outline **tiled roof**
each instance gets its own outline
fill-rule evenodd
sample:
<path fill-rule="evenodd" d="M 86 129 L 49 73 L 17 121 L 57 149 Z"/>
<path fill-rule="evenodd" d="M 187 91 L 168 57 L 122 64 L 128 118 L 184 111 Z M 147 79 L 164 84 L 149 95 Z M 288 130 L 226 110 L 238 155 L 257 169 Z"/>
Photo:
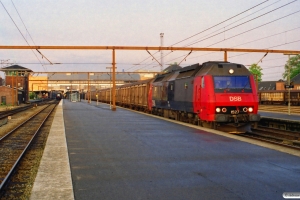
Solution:
<path fill-rule="evenodd" d="M 263 82 L 259 82 L 258 87 L 258 89 L 259 91 L 264 90 L 276 90 L 276 82 L 278 81 L 261 81 Z"/>
<path fill-rule="evenodd" d="M 33 71 L 29 69 L 18 65 L 11 65 L 13 66 L 4 67 L 0 69 L 0 71 L 8 71 L 15 70 L 24 71 L 31 72 Z"/>
<path fill-rule="evenodd" d="M 300 73 L 293 78 L 290 80 L 294 82 L 294 84 L 300 84 Z"/>

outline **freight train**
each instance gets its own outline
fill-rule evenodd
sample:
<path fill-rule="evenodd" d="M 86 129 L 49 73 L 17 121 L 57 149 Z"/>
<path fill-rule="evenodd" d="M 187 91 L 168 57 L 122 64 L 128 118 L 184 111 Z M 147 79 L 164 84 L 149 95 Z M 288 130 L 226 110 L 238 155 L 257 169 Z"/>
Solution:
<path fill-rule="evenodd" d="M 260 104 L 279 105 L 288 105 L 289 95 L 289 94 L 288 90 L 270 90 L 268 91 L 259 91 L 259 100 Z M 298 90 L 291 90 L 290 93 L 290 101 L 291 105 L 298 106 L 300 105 L 300 91 Z"/>
<path fill-rule="evenodd" d="M 65 91 L 61 90 L 51 90 L 49 93 L 49 98 L 53 99 L 60 100 L 63 98 L 63 92 Z"/>
<path fill-rule="evenodd" d="M 227 62 L 211 61 L 200 64 L 196 64 L 182 68 L 180 67 L 162 74 L 158 74 L 155 78 L 124 85 L 116 87 L 116 105 L 143 111 L 168 118 L 200 125 L 206 127 L 225 131 L 233 133 L 241 133 L 251 130 L 251 125 L 256 123 L 261 119 L 258 113 L 258 96 L 253 75 L 248 70 L 244 65 Z M 110 88 L 91 92 L 91 99 L 109 103 L 110 101 Z"/>

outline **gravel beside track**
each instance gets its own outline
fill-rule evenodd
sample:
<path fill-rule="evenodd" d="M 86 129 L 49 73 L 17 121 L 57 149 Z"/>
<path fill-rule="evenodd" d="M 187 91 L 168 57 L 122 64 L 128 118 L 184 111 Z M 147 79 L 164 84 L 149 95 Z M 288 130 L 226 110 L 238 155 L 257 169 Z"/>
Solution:
<path fill-rule="evenodd" d="M 10 120 L 7 121 L 9 122 L 1 127 L 0 128 L 0 137 L 1 137 L 8 132 L 12 130 L 18 125 L 25 121 L 27 119 L 35 114 L 41 110 L 46 106 L 44 105 L 42 106 L 34 107 L 30 109 L 24 111 L 16 114 L 12 116 Z"/>
<path fill-rule="evenodd" d="M 41 130 L 38 133 L 30 147 L 26 152 L 23 157 L 17 168 L 14 172 L 7 186 L 1 191 L 0 195 L 0 199 L 29 199 L 31 191 L 43 152 L 44 148 L 47 138 L 52 122 L 54 113 L 52 113 Z M 31 116 L 35 114 L 47 106 L 45 105 L 27 110 L 12 116 L 12 118 L 9 123 L 5 125 L 0 128 L 0 138 L 8 132 L 14 129 L 15 127 L 23 122 Z M 4 154 L 0 157 L 5 156 Z"/>

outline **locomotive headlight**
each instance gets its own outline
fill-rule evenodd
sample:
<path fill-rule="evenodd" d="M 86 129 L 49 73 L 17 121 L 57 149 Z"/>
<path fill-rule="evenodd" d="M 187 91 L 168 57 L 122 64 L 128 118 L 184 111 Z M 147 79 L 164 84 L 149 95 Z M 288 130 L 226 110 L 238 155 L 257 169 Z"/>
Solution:
<path fill-rule="evenodd" d="M 221 110 L 220 108 L 216 108 L 216 112 L 218 113 L 222 111 Z"/>
<path fill-rule="evenodd" d="M 233 74 L 234 72 L 234 70 L 233 69 L 229 69 L 229 74 Z"/>
<path fill-rule="evenodd" d="M 227 112 L 227 109 L 226 108 L 222 108 L 222 112 L 225 112 L 223 113 Z"/>
<path fill-rule="evenodd" d="M 253 112 L 253 108 L 251 107 L 249 107 L 248 110 L 249 112 Z"/>
<path fill-rule="evenodd" d="M 243 110 L 243 112 L 247 112 L 248 111 L 247 107 L 244 107 Z"/>

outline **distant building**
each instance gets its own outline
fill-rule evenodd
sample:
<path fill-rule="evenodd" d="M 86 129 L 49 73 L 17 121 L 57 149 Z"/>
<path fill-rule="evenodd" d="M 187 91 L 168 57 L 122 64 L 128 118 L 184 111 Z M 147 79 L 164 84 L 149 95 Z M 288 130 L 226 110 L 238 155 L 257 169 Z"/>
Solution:
<path fill-rule="evenodd" d="M 140 72 L 142 73 L 139 73 L 140 78 L 140 80 L 145 80 L 149 79 L 154 78 L 154 77 L 156 74 L 156 72 L 151 72 L 148 70 L 136 70 L 138 71 L 134 71 L 138 73 L 139 72 Z"/>
<path fill-rule="evenodd" d="M 3 84 L 3 80 L 1 76 L 0 78 L 0 86 L 4 85 Z"/>
<path fill-rule="evenodd" d="M 259 83 L 258 84 L 258 91 L 271 90 L 285 90 L 285 85 L 288 85 L 287 81 L 281 79 L 277 81 L 263 81 Z M 293 90 L 300 90 L 300 74 L 298 74 L 298 75 L 291 79 L 291 84 L 295 85 L 294 86 Z"/>
<path fill-rule="evenodd" d="M 2 68 L 1 71 L 3 71 L 5 74 L 5 82 L 6 86 L 21 89 L 19 90 L 24 90 L 28 89 L 28 74 L 33 71 L 31 70 L 26 68 L 18 65 L 13 65 L 11 66 Z"/>
<path fill-rule="evenodd" d="M 19 91 L 16 90 L 6 86 L 0 86 L 0 104 L 3 105 L 17 105 L 17 102 L 19 98 L 17 98 L 17 96 L 19 97 Z M 20 99 L 22 100 L 22 98 L 20 95 Z"/>
<path fill-rule="evenodd" d="M 262 81 L 258 83 L 258 89 L 259 91 L 268 90 L 276 90 L 276 82 L 278 81 Z"/>
<path fill-rule="evenodd" d="M 292 79 L 291 82 L 293 82 L 294 86 L 295 91 L 296 90 L 300 90 L 300 73 Z"/>
<path fill-rule="evenodd" d="M 29 79 L 29 91 L 33 91 L 48 90 L 48 81 L 47 76 L 31 76 L 30 74 Z"/>
<path fill-rule="evenodd" d="M 60 72 L 53 74 L 48 74 L 48 90 L 74 90 L 87 91 L 90 86 L 90 90 L 94 90 L 104 88 L 110 87 L 112 82 L 111 74 L 109 72 L 107 73 L 90 73 L 90 74 L 82 72 L 78 73 L 58 73 Z M 116 85 L 122 85 L 126 83 L 136 82 L 137 81 L 141 80 L 141 78 L 139 74 L 135 73 L 117 73 L 116 76 Z"/>
<path fill-rule="evenodd" d="M 31 70 L 26 68 L 18 65 L 14 65 L 6 67 L 0 69 L 5 73 L 5 86 L 0 87 L 1 101 L 2 104 L 4 101 L 3 102 L 4 98 L 6 104 L 17 105 L 18 103 L 22 103 L 28 101 L 28 74 L 33 71 Z"/>

